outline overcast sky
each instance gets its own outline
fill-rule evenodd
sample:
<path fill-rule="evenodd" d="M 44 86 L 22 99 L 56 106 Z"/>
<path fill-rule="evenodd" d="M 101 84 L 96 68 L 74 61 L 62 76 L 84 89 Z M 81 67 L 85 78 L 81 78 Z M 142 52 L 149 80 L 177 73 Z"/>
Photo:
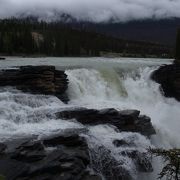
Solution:
<path fill-rule="evenodd" d="M 14 16 L 18 14 L 24 13 L 47 17 L 53 17 L 53 13 L 56 9 L 56 11 L 69 14 L 80 20 L 88 20 L 96 22 L 102 22 L 110 20 L 112 18 L 118 21 L 124 21 L 138 19 L 150 18 L 152 17 L 159 18 L 180 17 L 180 0 L 0 0 L 0 18 L 4 18 Z"/>

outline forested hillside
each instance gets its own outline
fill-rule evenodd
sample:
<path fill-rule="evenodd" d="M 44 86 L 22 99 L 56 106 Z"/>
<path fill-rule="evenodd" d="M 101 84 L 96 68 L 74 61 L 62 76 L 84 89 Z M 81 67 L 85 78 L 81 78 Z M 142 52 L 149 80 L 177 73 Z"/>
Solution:
<path fill-rule="evenodd" d="M 99 33 L 104 33 L 102 34 L 110 35 L 114 37 L 135 40 L 135 41 L 140 40 L 152 42 L 158 42 L 158 43 L 170 45 L 175 47 L 176 37 L 176 32 L 177 30 L 180 26 L 180 18 L 172 18 L 170 19 L 150 19 L 131 21 L 120 23 L 101 23 L 97 24 L 93 23 L 75 23 L 71 23 L 71 26 L 76 26 L 74 27 L 82 26 L 82 25 L 87 28 Z"/>
<path fill-rule="evenodd" d="M 133 56 L 144 57 L 148 56 L 163 57 L 173 57 L 173 52 L 172 48 L 164 45 L 153 43 L 137 41 L 133 41 L 115 38 L 105 35 L 93 32 L 83 28 L 72 28 L 65 24 L 57 22 L 50 23 L 42 22 L 37 21 L 31 18 L 24 19 L 12 19 L 0 20 L 0 55 L 34 55 L 57 56 L 97 56 L 117 53 L 122 56 Z"/>

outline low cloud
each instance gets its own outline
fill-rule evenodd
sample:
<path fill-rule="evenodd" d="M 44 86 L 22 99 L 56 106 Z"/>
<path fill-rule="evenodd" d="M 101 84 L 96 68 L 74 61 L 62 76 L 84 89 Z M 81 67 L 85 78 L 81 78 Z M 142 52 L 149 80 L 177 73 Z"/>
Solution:
<path fill-rule="evenodd" d="M 44 18 L 51 19 L 55 18 L 58 13 L 63 13 L 68 14 L 77 19 L 77 20 L 81 20 L 97 22 L 104 22 L 108 21 L 112 19 L 115 21 L 123 22 L 124 21 L 144 19 L 151 18 L 161 19 L 175 17 L 180 17 L 180 0 L 0 0 L 0 18 L 8 18 L 14 16 L 23 15 L 33 15 Z"/>

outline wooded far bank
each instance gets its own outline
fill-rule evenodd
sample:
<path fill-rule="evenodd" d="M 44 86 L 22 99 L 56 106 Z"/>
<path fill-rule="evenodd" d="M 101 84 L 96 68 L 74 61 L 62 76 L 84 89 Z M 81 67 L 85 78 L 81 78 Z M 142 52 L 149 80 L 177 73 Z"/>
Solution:
<path fill-rule="evenodd" d="M 88 31 L 88 29 L 80 28 L 78 29 L 70 27 L 66 24 L 64 24 L 57 22 L 49 23 L 43 22 L 39 22 L 30 18 L 25 19 L 8 19 L 0 20 L 0 55 L 12 55 L 33 56 L 31 55 L 40 56 L 119 56 L 142 57 L 162 57 L 166 58 L 173 57 L 174 52 L 172 47 L 156 43 L 139 41 L 134 41 L 115 38 L 93 32 Z"/>

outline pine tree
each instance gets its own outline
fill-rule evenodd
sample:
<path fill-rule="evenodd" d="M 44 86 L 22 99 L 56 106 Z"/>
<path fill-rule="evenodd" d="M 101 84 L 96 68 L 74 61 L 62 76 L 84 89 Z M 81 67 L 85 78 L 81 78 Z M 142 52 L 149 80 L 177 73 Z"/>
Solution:
<path fill-rule="evenodd" d="M 180 180 L 180 149 L 172 149 L 168 150 L 158 149 L 150 149 L 149 152 L 154 155 L 157 156 L 162 157 L 164 161 L 165 165 L 159 175 L 159 179 L 166 177 L 166 179 L 171 180 Z"/>

